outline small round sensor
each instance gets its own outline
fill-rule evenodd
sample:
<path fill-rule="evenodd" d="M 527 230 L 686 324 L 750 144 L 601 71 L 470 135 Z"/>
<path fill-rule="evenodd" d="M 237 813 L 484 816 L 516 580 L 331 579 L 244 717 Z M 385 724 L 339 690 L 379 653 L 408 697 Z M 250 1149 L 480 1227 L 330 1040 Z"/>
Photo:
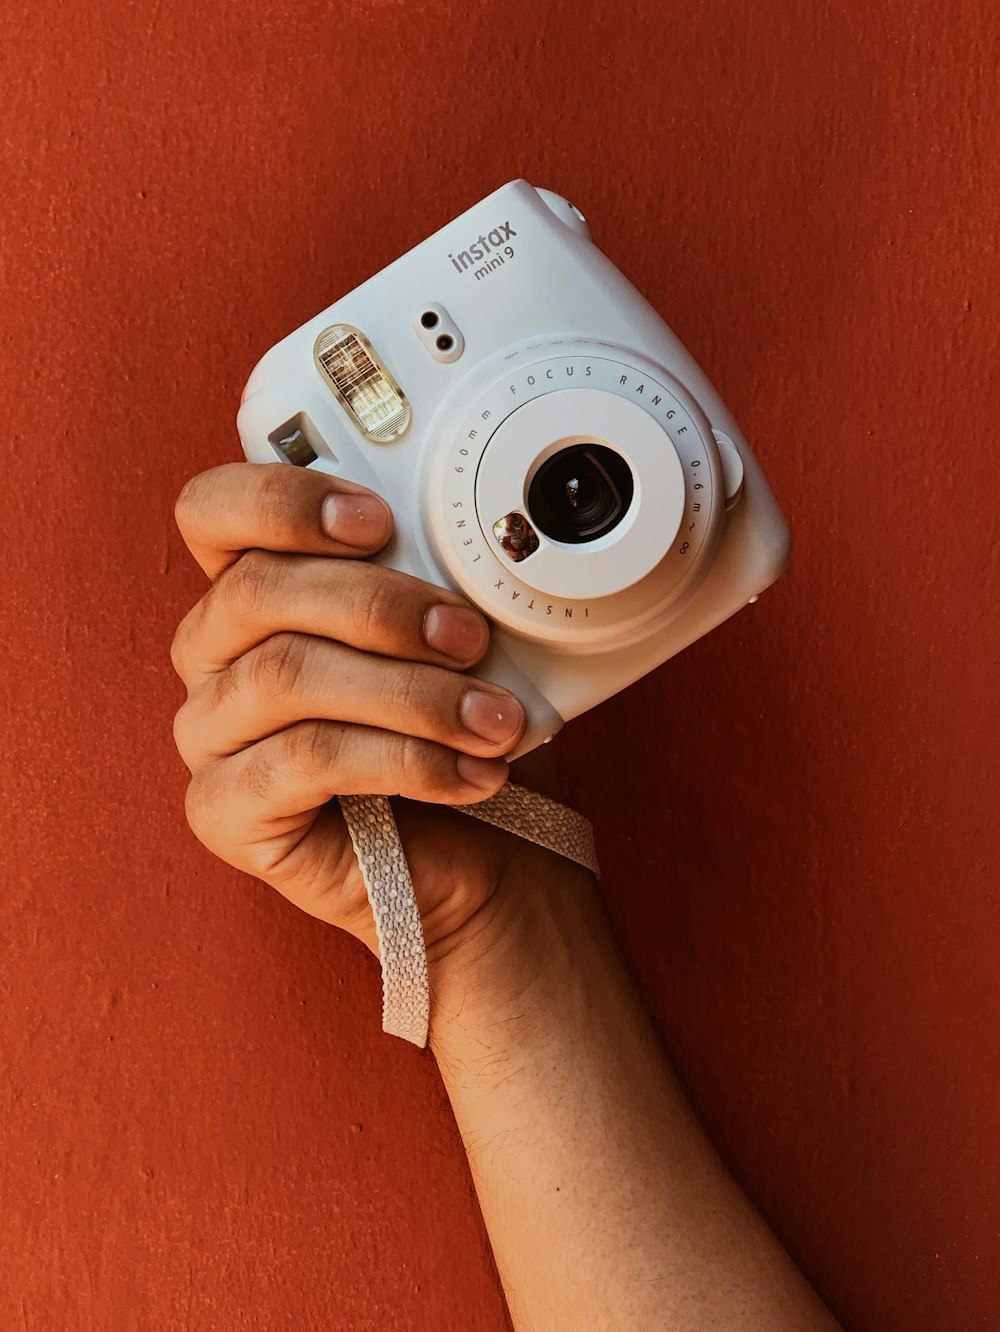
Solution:
<path fill-rule="evenodd" d="M 456 322 L 442 305 L 430 301 L 419 306 L 413 316 L 412 327 L 426 351 L 432 359 L 440 363 L 456 362 L 463 354 L 465 347 L 464 337 Z"/>
<path fill-rule="evenodd" d="M 539 546 L 539 540 L 531 524 L 524 514 L 518 511 L 513 511 L 499 519 L 492 525 L 493 534 L 504 553 L 515 563 L 519 563 L 535 552 Z"/>

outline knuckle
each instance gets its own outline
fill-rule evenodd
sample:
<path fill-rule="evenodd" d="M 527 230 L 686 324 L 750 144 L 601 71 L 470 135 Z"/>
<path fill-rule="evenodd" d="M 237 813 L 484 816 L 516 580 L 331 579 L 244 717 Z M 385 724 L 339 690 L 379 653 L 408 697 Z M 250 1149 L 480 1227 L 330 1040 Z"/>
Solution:
<path fill-rule="evenodd" d="M 258 503 L 261 515 L 267 525 L 280 524 L 289 512 L 292 483 L 298 478 L 288 473 L 293 473 L 297 470 L 277 462 L 271 465 L 258 467 L 255 476 L 258 487 Z"/>
<path fill-rule="evenodd" d="M 273 758 L 259 746 L 253 746 L 244 769 L 243 782 L 246 792 L 257 800 L 266 801 L 273 795 L 280 783 L 280 776 L 278 768 Z"/>
<path fill-rule="evenodd" d="M 211 816 L 211 809 L 204 783 L 195 775 L 187 787 L 184 800 L 185 816 L 190 829 L 203 844 L 211 848 L 211 832 L 214 822 Z"/>
<path fill-rule="evenodd" d="M 186 637 L 185 621 L 181 621 L 171 641 L 169 655 L 172 668 L 181 680 L 185 680 Z"/>
<path fill-rule="evenodd" d="M 186 765 L 191 769 L 193 762 L 193 751 L 191 743 L 191 719 L 189 702 L 184 702 L 173 717 L 172 731 L 174 742 L 180 756 Z"/>
<path fill-rule="evenodd" d="M 174 507 L 174 521 L 182 533 L 186 531 L 189 524 L 191 514 L 197 505 L 197 498 L 200 481 L 200 474 L 190 478 L 185 482 L 177 496 Z"/>
<path fill-rule="evenodd" d="M 334 723 L 313 720 L 299 723 L 287 731 L 285 743 L 285 761 L 290 770 L 296 775 L 312 778 L 318 773 L 337 766 L 343 754 L 346 738 L 346 727 Z"/>
<path fill-rule="evenodd" d="M 415 663 L 396 663 L 391 673 L 391 683 L 388 690 L 395 715 L 425 721 L 432 718 L 431 695 L 426 669 Z"/>
<path fill-rule="evenodd" d="M 453 755 L 444 747 L 408 736 L 400 737 L 396 762 L 402 788 L 414 798 L 434 803 L 445 803 L 453 800 L 462 787 L 455 770 Z"/>
<path fill-rule="evenodd" d="M 372 566 L 360 564 L 356 571 L 351 590 L 351 614 L 354 630 L 360 641 L 380 640 L 385 638 L 387 631 L 392 632 L 400 619 L 400 599 L 398 590 L 390 578 L 385 576 L 385 571 Z"/>
<path fill-rule="evenodd" d="M 197 473 L 186 480 L 178 494 L 174 507 L 174 516 L 175 522 L 182 535 L 186 537 L 195 528 L 204 509 L 207 495 L 212 485 L 213 471 Z"/>
<path fill-rule="evenodd" d="M 215 595 L 219 597 L 228 612 L 237 619 L 244 620 L 257 618 L 271 597 L 277 581 L 278 563 L 275 557 L 262 550 L 255 549 L 245 553 L 223 573 L 216 585 Z"/>
<path fill-rule="evenodd" d="M 297 691 L 301 683 L 308 657 L 307 640 L 301 635 L 288 632 L 273 635 L 245 657 L 248 687 L 257 695 L 268 698 L 283 696 Z"/>
<path fill-rule="evenodd" d="M 174 634 L 170 647 L 170 659 L 174 672 L 187 684 L 188 664 L 191 653 L 193 640 L 197 633 L 203 615 L 204 605 L 202 599 L 181 620 Z"/>

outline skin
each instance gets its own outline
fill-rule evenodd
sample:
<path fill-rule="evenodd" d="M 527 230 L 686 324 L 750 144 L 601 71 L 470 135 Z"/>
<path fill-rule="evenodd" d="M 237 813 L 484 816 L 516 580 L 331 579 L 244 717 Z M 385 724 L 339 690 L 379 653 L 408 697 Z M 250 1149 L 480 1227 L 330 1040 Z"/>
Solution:
<path fill-rule="evenodd" d="M 391 540 L 392 516 L 382 499 L 351 483 L 295 467 L 232 464 L 192 477 L 176 503 L 177 525 L 211 585 L 178 627 L 171 656 L 188 694 L 175 720 L 175 742 L 191 773 L 185 808 L 193 831 L 217 856 L 274 886 L 300 908 L 353 934 L 378 955 L 374 927 L 363 884 L 334 794 L 392 794 L 422 918 L 433 998 L 429 1041 L 456 1115 L 516 1332 L 641 1332 L 671 1328 L 806 1332 L 838 1326 L 720 1162 L 690 1110 L 615 945 L 590 874 L 554 854 L 441 806 L 485 799 L 508 779 L 506 759 L 524 731 L 524 708 L 512 695 L 474 674 L 489 642 L 489 624 L 461 596 L 364 560 Z"/>

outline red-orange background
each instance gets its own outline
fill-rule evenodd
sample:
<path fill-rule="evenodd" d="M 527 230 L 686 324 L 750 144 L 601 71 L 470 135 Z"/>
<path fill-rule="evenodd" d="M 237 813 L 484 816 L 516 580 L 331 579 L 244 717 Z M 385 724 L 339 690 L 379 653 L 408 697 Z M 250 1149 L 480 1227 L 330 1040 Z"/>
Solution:
<path fill-rule="evenodd" d="M 3 186 L 0 406 L 6 423 L 3 485 L 2 900 L 0 1326 L 29 1329 L 501 1329 L 505 1318 L 459 1144 L 432 1059 L 378 1033 L 378 973 L 367 953 L 201 851 L 182 822 L 183 771 L 169 736 L 181 692 L 166 658 L 173 626 L 203 586 L 171 523 L 173 497 L 188 473 L 237 456 L 233 418 L 246 372 L 272 342 L 505 180 L 520 176 L 566 194 L 586 212 L 599 243 L 664 314 L 719 385 L 761 458 L 796 532 L 791 571 L 757 606 L 565 732 L 559 748 L 599 832 L 606 896 L 649 1000 L 718 1143 L 848 1326 L 885 1332 L 947 1332 L 1000 1326 L 1000 913 L 995 802 L 998 399 L 996 29 L 990 0 L 609 5 L 392 3 L 21 3 L 0 15 Z"/>

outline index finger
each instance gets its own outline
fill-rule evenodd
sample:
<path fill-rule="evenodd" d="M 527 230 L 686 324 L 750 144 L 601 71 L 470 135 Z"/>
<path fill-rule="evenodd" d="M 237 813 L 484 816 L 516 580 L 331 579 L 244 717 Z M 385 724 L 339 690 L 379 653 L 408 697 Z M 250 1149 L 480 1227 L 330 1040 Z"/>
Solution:
<path fill-rule="evenodd" d="M 361 558 L 384 547 L 392 531 L 392 513 L 385 501 L 363 486 L 323 473 L 278 462 L 271 464 L 228 463 L 195 475 L 183 486 L 175 506 L 175 520 L 194 558 L 212 580 L 249 549 Z"/>

